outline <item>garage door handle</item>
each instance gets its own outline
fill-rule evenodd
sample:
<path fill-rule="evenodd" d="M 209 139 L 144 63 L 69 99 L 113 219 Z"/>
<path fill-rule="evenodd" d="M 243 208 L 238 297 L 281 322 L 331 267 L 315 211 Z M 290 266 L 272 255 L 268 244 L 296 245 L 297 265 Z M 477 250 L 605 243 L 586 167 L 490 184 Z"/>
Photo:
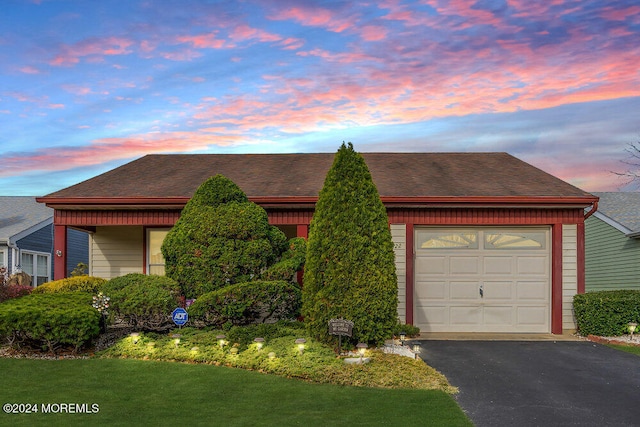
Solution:
<path fill-rule="evenodd" d="M 483 284 L 481 284 L 479 288 L 479 294 L 482 299 L 483 297 L 484 292 L 483 289 Z"/>

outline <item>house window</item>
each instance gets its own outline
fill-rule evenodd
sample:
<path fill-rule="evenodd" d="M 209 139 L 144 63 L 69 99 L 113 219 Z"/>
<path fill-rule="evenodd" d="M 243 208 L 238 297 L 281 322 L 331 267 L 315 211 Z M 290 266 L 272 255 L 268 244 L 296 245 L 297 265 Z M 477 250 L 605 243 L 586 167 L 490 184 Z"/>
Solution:
<path fill-rule="evenodd" d="M 6 255 L 5 251 L 1 251 L 0 249 L 0 267 L 4 267 L 8 266 L 6 264 L 7 260 L 6 259 Z"/>
<path fill-rule="evenodd" d="M 147 270 L 148 274 L 161 275 L 165 275 L 165 261 L 161 251 L 161 246 L 170 229 L 151 228 L 147 230 Z"/>
<path fill-rule="evenodd" d="M 468 230 L 459 230 L 433 231 L 423 230 L 418 233 L 418 248 L 423 249 L 478 249 L 478 234 L 476 231 Z"/>
<path fill-rule="evenodd" d="M 32 286 L 38 286 L 49 281 L 50 281 L 50 255 L 45 253 L 38 253 L 25 251 L 21 251 L 21 266 L 22 271 L 28 274 L 32 277 Z"/>

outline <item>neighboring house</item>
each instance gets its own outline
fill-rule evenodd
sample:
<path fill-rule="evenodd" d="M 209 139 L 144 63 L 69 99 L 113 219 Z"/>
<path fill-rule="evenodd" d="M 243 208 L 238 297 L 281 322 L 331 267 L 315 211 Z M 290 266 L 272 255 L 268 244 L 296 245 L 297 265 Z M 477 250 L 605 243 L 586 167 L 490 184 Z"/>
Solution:
<path fill-rule="evenodd" d="M 36 201 L 35 197 L 19 196 L 0 196 L 0 266 L 6 267 L 9 275 L 22 271 L 29 274 L 32 278 L 32 285 L 36 286 L 54 279 L 53 228 L 53 216 L 54 210 Z M 67 232 L 69 245 L 69 252 L 66 259 L 71 270 L 80 262 L 88 263 L 88 237 L 86 232 L 69 228 Z"/>
<path fill-rule="evenodd" d="M 586 291 L 625 289 L 640 289 L 640 192 L 604 192 L 594 194 L 600 198 L 597 211 L 585 222 L 586 238 L 585 244 L 586 270 L 585 276 L 586 284 Z"/>
<path fill-rule="evenodd" d="M 395 249 L 399 300 L 398 313 L 400 320 L 416 325 L 424 332 L 533 332 L 558 334 L 575 328 L 572 306 L 573 294 L 584 292 L 584 210 L 594 205 L 597 198 L 506 153 L 363 153 L 387 211 Z M 65 231 L 72 226 L 91 232 L 90 271 L 93 275 L 109 278 L 133 272 L 163 273 L 164 263 L 160 249 L 163 238 L 179 217 L 181 210 L 202 182 L 216 174 L 225 175 L 239 185 L 251 200 L 265 208 L 271 223 L 279 227 L 289 236 L 306 237 L 318 195 L 334 157 L 333 153 L 314 154 L 214 155 L 149 155 L 83 182 L 37 199 L 54 209 L 55 248 L 66 253 Z M 55 262 L 64 264 L 64 256 Z"/>

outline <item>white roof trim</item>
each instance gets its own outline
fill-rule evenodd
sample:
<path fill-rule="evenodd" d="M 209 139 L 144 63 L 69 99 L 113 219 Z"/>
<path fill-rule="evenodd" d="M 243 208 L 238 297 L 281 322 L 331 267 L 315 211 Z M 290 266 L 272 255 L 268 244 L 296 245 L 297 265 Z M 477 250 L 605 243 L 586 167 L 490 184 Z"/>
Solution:
<path fill-rule="evenodd" d="M 599 211 L 596 211 L 593 216 L 596 217 L 611 226 L 615 228 L 621 232 L 625 234 L 625 236 L 633 238 L 638 236 L 639 232 L 635 232 L 609 217 Z"/>
<path fill-rule="evenodd" d="M 19 240 L 35 232 L 46 226 L 53 224 L 53 217 L 51 217 L 22 231 L 14 235 L 9 237 L 8 242 L 12 242 L 14 243 Z"/>

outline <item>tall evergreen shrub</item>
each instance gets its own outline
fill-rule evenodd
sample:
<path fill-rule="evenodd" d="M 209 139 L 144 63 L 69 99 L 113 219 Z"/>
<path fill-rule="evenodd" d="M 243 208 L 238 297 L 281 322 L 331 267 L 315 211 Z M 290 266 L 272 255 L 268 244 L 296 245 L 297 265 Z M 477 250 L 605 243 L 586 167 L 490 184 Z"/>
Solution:
<path fill-rule="evenodd" d="M 165 239 L 161 248 L 165 261 L 165 271 L 167 276 L 177 281 L 187 298 L 195 298 L 201 295 L 235 283 L 247 282 L 259 278 L 261 273 L 277 261 L 287 247 L 286 237 L 278 228 L 270 225 L 265 210 L 261 207 L 251 202 L 240 188 L 229 179 L 220 174 L 204 182 L 198 189 L 183 210 L 180 218 Z"/>
<path fill-rule="evenodd" d="M 378 344 L 391 337 L 393 329 L 397 322 L 397 278 L 395 272 L 394 254 L 387 214 L 363 157 L 355 152 L 351 143 L 347 145 L 343 143 L 336 155 L 324 182 L 310 227 L 304 277 L 302 315 L 310 333 L 318 339 L 331 342 L 336 339 L 328 335 L 328 321 L 333 318 L 343 318 L 354 322 L 352 341 Z"/>

